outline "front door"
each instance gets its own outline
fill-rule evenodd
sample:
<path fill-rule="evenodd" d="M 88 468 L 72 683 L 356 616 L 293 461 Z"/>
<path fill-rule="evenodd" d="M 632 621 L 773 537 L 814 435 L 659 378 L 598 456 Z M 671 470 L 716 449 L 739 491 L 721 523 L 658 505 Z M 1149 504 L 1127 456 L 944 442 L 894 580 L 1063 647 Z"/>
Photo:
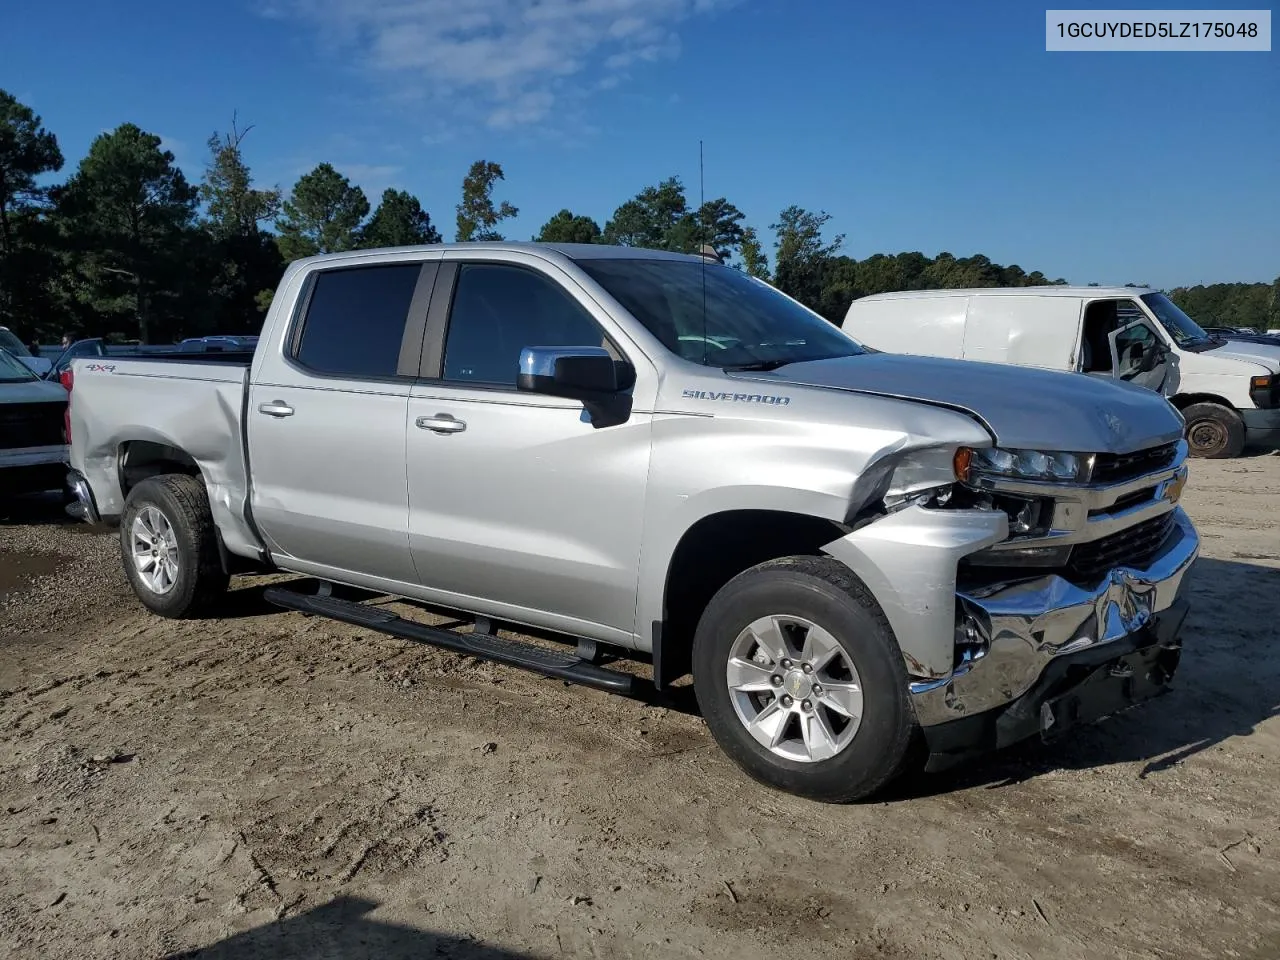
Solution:
<path fill-rule="evenodd" d="M 444 266 L 434 300 L 426 354 L 430 354 L 437 299 L 452 294 L 435 377 L 418 382 L 410 393 L 408 416 L 409 539 L 418 576 L 428 594 L 446 602 L 545 627 L 625 642 L 633 632 L 645 488 L 650 450 L 651 413 L 634 411 L 624 423 L 596 427 L 581 403 L 516 390 L 519 353 L 526 346 L 604 346 L 632 363 L 647 362 L 620 349 L 606 332 L 597 306 L 565 276 L 554 277 L 535 265 L 464 261 Z M 495 598 L 501 603 L 471 603 L 466 598 Z M 637 398 L 634 407 L 647 412 L 653 407 Z"/>
<path fill-rule="evenodd" d="M 1169 393 L 1176 377 L 1176 360 L 1139 305 L 1133 300 L 1103 299 L 1087 304 L 1084 316 L 1081 369 L 1089 375 L 1131 382 L 1158 392 Z"/>
<path fill-rule="evenodd" d="M 1113 368 L 1117 378 L 1160 392 L 1164 385 L 1169 371 L 1170 363 L 1160 338 L 1145 320 L 1135 320 L 1110 333 L 1108 338 Z"/>

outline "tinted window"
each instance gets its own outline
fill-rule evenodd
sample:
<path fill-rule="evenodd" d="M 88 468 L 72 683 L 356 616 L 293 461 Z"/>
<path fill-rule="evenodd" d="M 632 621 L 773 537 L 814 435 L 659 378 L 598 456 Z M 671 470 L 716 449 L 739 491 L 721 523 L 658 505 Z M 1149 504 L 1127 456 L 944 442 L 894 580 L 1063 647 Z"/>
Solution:
<path fill-rule="evenodd" d="M 1208 336 L 1202 328 L 1163 294 L 1159 293 L 1142 294 L 1142 299 L 1152 311 L 1168 333 L 1180 347 L 1209 340 Z"/>
<path fill-rule="evenodd" d="M 463 264 L 457 279 L 444 352 L 444 379 L 515 386 L 520 352 L 528 346 L 605 346 L 604 334 L 586 310 L 554 281 L 533 271 L 504 265 Z"/>
<path fill-rule="evenodd" d="M 727 266 L 682 260 L 626 258 L 581 259 L 578 265 L 618 301 L 667 348 L 688 360 L 720 367 L 756 365 L 777 366 L 793 362 L 859 354 L 865 352 L 852 339 L 830 323 L 769 286 Z"/>
<path fill-rule="evenodd" d="M 5 350 L 0 348 L 0 383 L 23 382 L 36 379 L 35 375 L 21 362 Z"/>
<path fill-rule="evenodd" d="M 325 271 L 317 274 L 295 358 L 307 367 L 321 373 L 355 378 L 392 376 L 396 374 L 407 315 L 421 267 L 417 262 L 399 265 Z"/>

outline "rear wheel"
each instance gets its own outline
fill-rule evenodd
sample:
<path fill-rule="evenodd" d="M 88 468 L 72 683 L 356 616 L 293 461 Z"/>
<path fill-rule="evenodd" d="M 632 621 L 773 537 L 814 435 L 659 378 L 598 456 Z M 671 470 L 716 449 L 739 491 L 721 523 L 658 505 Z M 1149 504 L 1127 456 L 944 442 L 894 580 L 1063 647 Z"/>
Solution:
<path fill-rule="evenodd" d="M 1245 442 L 1245 425 L 1239 413 L 1228 407 L 1214 403 L 1196 403 L 1185 408 L 1182 413 L 1186 423 L 1186 434 L 1190 455 L 1203 458 L 1234 458 L 1241 455 Z"/>
<path fill-rule="evenodd" d="M 127 496 L 120 526 L 122 558 L 125 572 L 136 595 L 150 610 L 165 617 L 180 618 L 197 615 L 207 610 L 225 592 L 230 579 L 222 568 L 207 493 L 200 479 L 186 475 L 174 474 L 149 478 L 138 483 Z"/>
<path fill-rule="evenodd" d="M 714 596 L 699 622 L 693 650 L 695 692 L 708 726 L 721 748 L 755 779 L 785 791 L 828 802 L 845 802 L 870 796 L 895 778 L 908 764 L 916 726 L 907 691 L 908 682 L 900 650 L 878 605 L 847 568 L 830 558 L 796 557 L 764 563 L 739 575 Z"/>

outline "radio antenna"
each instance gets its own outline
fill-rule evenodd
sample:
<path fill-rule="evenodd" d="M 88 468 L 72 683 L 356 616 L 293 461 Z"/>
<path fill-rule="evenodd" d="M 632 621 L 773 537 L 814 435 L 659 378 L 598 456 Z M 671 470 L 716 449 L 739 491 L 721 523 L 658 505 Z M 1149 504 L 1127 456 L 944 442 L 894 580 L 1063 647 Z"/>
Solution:
<path fill-rule="evenodd" d="M 705 190 L 705 183 L 703 149 L 703 141 L 699 139 L 699 187 L 700 191 L 699 206 L 697 216 L 699 244 L 699 256 L 701 263 L 702 313 L 703 356 L 702 363 L 706 367 L 708 356 L 706 274 L 707 265 L 706 244 L 704 236 Z"/>

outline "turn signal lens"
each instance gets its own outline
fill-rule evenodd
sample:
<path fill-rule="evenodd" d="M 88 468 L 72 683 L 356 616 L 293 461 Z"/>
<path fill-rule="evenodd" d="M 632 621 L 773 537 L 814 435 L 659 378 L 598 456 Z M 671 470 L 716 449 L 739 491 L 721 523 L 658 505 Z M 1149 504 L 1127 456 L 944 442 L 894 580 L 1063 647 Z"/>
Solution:
<path fill-rule="evenodd" d="M 973 455 L 973 449 L 965 447 L 958 447 L 953 458 L 953 467 L 956 478 L 961 481 L 967 481 L 969 478 Z"/>

